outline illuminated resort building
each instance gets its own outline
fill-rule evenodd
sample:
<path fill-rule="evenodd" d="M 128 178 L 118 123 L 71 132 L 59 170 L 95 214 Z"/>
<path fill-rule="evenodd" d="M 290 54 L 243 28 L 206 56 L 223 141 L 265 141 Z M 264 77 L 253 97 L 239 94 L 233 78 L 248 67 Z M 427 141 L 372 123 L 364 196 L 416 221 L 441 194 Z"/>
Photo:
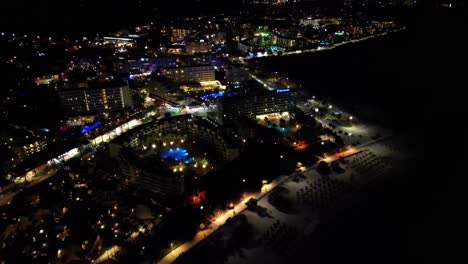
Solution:
<path fill-rule="evenodd" d="M 195 32 L 195 30 L 187 28 L 174 28 L 172 29 L 171 30 L 171 41 L 173 42 L 182 41 L 188 36 Z"/>
<path fill-rule="evenodd" d="M 221 129 L 214 123 L 210 121 L 190 115 L 180 115 L 167 118 L 156 120 L 143 125 L 131 133 L 127 133 L 114 140 L 111 144 L 111 156 L 117 156 L 121 147 L 128 147 L 139 150 L 150 146 L 155 141 L 167 135 L 177 135 L 192 139 L 201 144 L 211 145 L 221 156 L 223 160 L 231 160 L 238 156 L 238 150 L 235 144 L 223 134 Z M 166 143 L 170 146 L 170 142 Z"/>
<path fill-rule="evenodd" d="M 63 84 L 59 87 L 59 94 L 63 108 L 68 116 L 87 114 L 95 114 L 120 110 L 133 106 L 133 105 L 128 85 L 124 84 L 108 82 L 86 82 L 84 83 L 75 83 L 71 84 L 67 83 Z"/>
<path fill-rule="evenodd" d="M 201 65 L 197 66 L 179 67 L 174 67 L 166 68 L 162 70 L 162 75 L 166 77 L 174 80 L 180 83 L 190 83 L 215 81 L 215 70 L 213 66 L 209 65 Z"/>
<path fill-rule="evenodd" d="M 292 89 L 279 89 L 274 91 L 270 91 L 251 96 L 223 97 L 218 100 L 218 122 L 221 124 L 231 123 L 241 117 L 244 116 L 254 120 L 258 115 L 262 115 L 274 113 L 280 113 L 293 111 L 296 106 L 296 92 Z"/>
<path fill-rule="evenodd" d="M 161 148 L 160 151 L 170 149 L 178 155 L 177 158 L 183 162 L 188 161 L 186 155 L 188 155 L 184 147 L 179 147 L 185 144 L 199 144 L 213 151 L 219 157 L 221 162 L 232 160 L 239 155 L 239 149 L 234 140 L 226 136 L 216 124 L 208 120 L 190 115 L 181 115 L 157 120 L 142 125 L 136 129 L 117 138 L 109 144 L 109 152 L 112 157 L 122 157 L 126 153 L 122 149 L 130 149 L 134 151 L 143 151 L 147 149 L 157 149 Z M 163 195 L 172 194 L 179 194 L 183 192 L 183 171 L 181 167 L 177 168 L 170 168 L 175 170 L 174 173 L 169 173 L 155 169 L 148 168 L 149 164 L 141 169 L 137 169 L 124 159 L 121 163 L 122 171 L 128 173 L 128 177 L 132 178 L 135 183 L 150 191 Z M 180 140 L 176 142 L 167 139 L 173 137 Z M 163 157 L 168 154 L 162 154 Z"/>

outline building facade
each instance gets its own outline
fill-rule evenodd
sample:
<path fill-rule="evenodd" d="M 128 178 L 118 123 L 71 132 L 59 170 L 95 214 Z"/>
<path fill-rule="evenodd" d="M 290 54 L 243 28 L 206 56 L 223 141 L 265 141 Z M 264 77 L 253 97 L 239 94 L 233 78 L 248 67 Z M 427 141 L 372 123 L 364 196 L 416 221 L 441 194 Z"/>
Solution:
<path fill-rule="evenodd" d="M 275 113 L 289 112 L 294 110 L 296 106 L 296 92 L 291 89 L 279 89 L 275 91 L 271 91 L 253 96 L 237 97 L 232 97 L 222 98 L 218 100 L 218 112 L 217 121 L 221 124 L 226 124 L 231 123 L 240 117 L 244 116 L 250 119 L 255 119 L 259 115 Z"/>
<path fill-rule="evenodd" d="M 200 65 L 196 66 L 176 67 L 166 68 L 162 70 L 162 75 L 166 77 L 174 80 L 180 83 L 206 82 L 211 81 L 215 81 L 215 70 L 213 66 L 209 65 Z"/>
<path fill-rule="evenodd" d="M 172 29 L 171 30 L 171 41 L 174 42 L 180 41 L 184 39 L 188 36 L 197 31 L 194 31 L 196 30 L 185 28 L 174 28 Z"/>
<path fill-rule="evenodd" d="M 87 114 L 95 114 L 120 110 L 133 106 L 133 104 L 128 85 L 117 85 L 107 84 L 91 85 L 88 83 L 81 83 L 73 86 L 67 85 L 62 85 L 59 89 L 59 95 L 65 111 L 69 116 Z"/>
<path fill-rule="evenodd" d="M 164 137 L 166 135 L 173 134 L 182 135 L 205 144 L 209 144 L 221 155 L 223 160 L 231 160 L 238 156 L 239 152 L 237 146 L 234 144 L 222 134 L 220 130 L 215 123 L 200 119 L 191 115 L 182 115 L 153 121 L 143 125 L 133 132 L 123 135 L 112 142 L 110 148 L 111 156 L 117 156 L 120 150 L 119 146 L 124 147 L 128 147 L 139 150 L 149 146 L 149 142 L 155 139 Z"/>
<path fill-rule="evenodd" d="M 163 196 L 172 194 L 173 195 L 181 195 L 184 191 L 184 177 L 181 175 L 175 175 L 164 173 L 159 172 L 155 172 L 151 170 L 142 170 L 139 175 L 136 179 L 138 185 L 147 190 L 158 194 Z"/>

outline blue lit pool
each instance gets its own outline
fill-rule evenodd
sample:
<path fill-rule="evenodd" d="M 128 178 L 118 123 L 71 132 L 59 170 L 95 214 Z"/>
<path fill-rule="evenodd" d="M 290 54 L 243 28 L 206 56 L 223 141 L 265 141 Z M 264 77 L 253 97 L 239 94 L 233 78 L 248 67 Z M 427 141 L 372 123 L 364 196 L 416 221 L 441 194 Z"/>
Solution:
<path fill-rule="evenodd" d="M 188 151 L 184 148 L 173 148 L 175 149 L 170 149 L 164 150 L 160 152 L 161 157 L 164 159 L 170 158 L 177 161 L 181 160 L 185 162 L 186 164 L 190 163 L 195 159 L 189 157 Z"/>
<path fill-rule="evenodd" d="M 95 129 L 101 125 L 101 122 L 97 121 L 95 122 L 94 122 L 88 125 L 83 126 L 81 129 L 81 134 L 85 134 Z"/>
<path fill-rule="evenodd" d="M 269 125 L 267 127 L 276 129 L 277 130 L 284 134 L 285 134 L 289 131 L 287 129 L 279 126 L 273 127 L 275 126 Z"/>

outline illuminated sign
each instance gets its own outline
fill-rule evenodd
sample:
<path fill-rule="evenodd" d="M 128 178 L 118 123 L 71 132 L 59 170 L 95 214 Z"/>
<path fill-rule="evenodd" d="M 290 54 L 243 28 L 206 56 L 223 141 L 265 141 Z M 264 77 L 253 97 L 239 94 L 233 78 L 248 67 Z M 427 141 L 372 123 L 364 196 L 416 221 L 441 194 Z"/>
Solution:
<path fill-rule="evenodd" d="M 283 93 L 288 92 L 291 90 L 289 89 L 278 89 L 277 88 L 276 93 Z"/>
<path fill-rule="evenodd" d="M 220 97 L 224 95 L 224 93 L 220 91 L 218 92 L 212 93 L 201 96 L 200 98 L 206 100 L 204 99 L 213 98 Z"/>

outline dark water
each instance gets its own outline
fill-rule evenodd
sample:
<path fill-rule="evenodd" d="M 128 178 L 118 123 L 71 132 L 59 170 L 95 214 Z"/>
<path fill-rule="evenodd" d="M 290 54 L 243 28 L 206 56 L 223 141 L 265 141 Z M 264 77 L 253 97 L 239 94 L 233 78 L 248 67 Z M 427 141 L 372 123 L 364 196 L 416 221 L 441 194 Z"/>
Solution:
<path fill-rule="evenodd" d="M 391 35 L 378 38 L 359 43 L 351 44 L 328 51 L 281 57 L 272 57 L 258 60 L 258 64 L 262 65 L 273 71 L 283 72 L 302 85 L 303 89 L 314 95 L 319 95 L 323 98 L 329 98 L 333 101 L 347 107 L 357 115 L 390 126 L 396 126 L 396 119 L 401 119 L 406 117 L 400 114 L 401 109 L 408 110 L 411 106 L 412 96 L 408 96 L 410 87 L 408 82 L 414 74 L 414 62 L 418 60 L 417 55 L 413 50 L 418 47 L 409 41 L 410 32 L 399 32 Z"/>
<path fill-rule="evenodd" d="M 466 174 L 465 162 L 468 130 L 464 123 L 468 114 L 464 92 L 466 70 L 461 65 L 466 64 L 467 51 L 462 32 L 466 30 L 467 14 L 460 10 L 425 10 L 410 17 L 407 31 L 402 33 L 336 49 L 331 51 L 299 56 L 261 59 L 258 63 L 274 71 L 284 72 L 301 83 L 304 89 L 334 100 L 349 107 L 359 115 L 396 129 L 399 134 L 405 136 L 411 144 L 410 149 L 417 155 L 393 178 L 398 180 L 388 182 L 376 189 L 368 192 L 368 201 L 357 208 L 353 208 L 318 229 L 314 240 L 299 257 L 298 263 L 424 263 L 451 262 L 455 257 L 455 252 L 463 252 L 452 237 L 458 233 L 460 222 L 456 216 L 464 206 L 460 202 L 465 193 L 458 183 Z"/>
<path fill-rule="evenodd" d="M 276 71 L 287 74 L 291 78 L 301 84 L 303 89 L 316 95 L 320 95 L 347 107 L 358 116 L 399 130 L 423 129 L 427 126 L 426 121 L 443 110 L 460 111 L 463 103 L 458 91 L 460 86 L 457 80 L 463 75 L 462 70 L 458 63 L 466 62 L 466 47 L 461 32 L 466 28 L 462 25 L 466 24 L 466 13 L 443 10 L 409 13 L 407 20 L 408 30 L 359 43 L 351 44 L 328 51 L 290 56 L 261 58 L 257 60 L 257 64 L 272 71 Z"/>

